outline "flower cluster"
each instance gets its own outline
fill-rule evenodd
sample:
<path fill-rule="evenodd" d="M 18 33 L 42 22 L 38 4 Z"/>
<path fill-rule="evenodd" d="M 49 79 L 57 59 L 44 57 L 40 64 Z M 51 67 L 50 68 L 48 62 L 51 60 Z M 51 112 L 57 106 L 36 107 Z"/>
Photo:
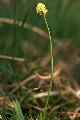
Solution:
<path fill-rule="evenodd" d="M 45 8 L 47 7 L 42 3 L 38 3 L 37 7 L 36 8 L 37 13 L 41 14 L 40 15 L 44 14 L 44 15 L 49 11 Z"/>

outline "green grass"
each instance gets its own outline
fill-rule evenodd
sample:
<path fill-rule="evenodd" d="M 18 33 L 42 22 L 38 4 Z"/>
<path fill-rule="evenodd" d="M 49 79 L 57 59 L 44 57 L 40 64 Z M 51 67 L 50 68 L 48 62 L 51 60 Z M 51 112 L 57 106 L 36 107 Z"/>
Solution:
<path fill-rule="evenodd" d="M 39 1 L 35 0 L 30 1 L 28 0 L 12 0 L 9 4 L 4 1 L 0 1 L 0 18 L 16 19 L 17 21 L 21 21 L 21 27 L 16 24 L 14 19 L 14 23 L 10 23 L 9 21 L 5 22 L 0 22 L 0 55 L 15 57 L 20 58 L 24 58 L 25 62 L 15 61 L 14 58 L 12 60 L 6 59 L 0 59 L 0 114 L 1 120 L 42 120 L 44 115 L 44 109 L 46 101 L 47 96 L 43 96 L 48 92 L 49 78 L 48 80 L 40 78 L 35 72 L 43 76 L 47 75 L 47 71 L 49 74 L 51 69 L 50 67 L 49 50 L 50 50 L 48 36 L 44 33 L 47 32 L 46 25 L 45 25 L 43 17 L 37 14 L 35 8 L 38 2 L 43 2 L 46 6 L 48 10 L 48 14 L 46 16 L 48 23 L 50 27 L 54 49 L 54 71 L 60 69 L 61 69 L 60 74 L 54 78 L 54 85 L 52 85 L 52 92 L 56 94 L 50 95 L 50 99 L 48 104 L 46 113 L 45 118 L 47 120 L 70 120 L 72 114 L 76 116 L 75 119 L 80 119 L 80 114 L 78 110 L 80 107 L 80 101 L 79 96 L 76 96 L 77 91 L 80 87 L 79 80 L 80 82 L 80 56 L 79 58 L 80 50 L 80 12 L 79 1 L 71 0 L 66 0 L 64 3 L 64 0 L 46 0 L 48 1 L 43 0 Z M 25 29 L 24 27 L 26 22 L 28 25 Z M 34 25 L 38 29 L 34 30 Z M 41 35 L 39 30 L 43 29 L 41 30 Z M 70 86 L 73 89 L 69 89 Z M 43 97 L 40 96 L 42 93 Z M 16 89 L 14 88 L 19 87 Z M 39 99 L 38 97 L 39 94 Z"/>

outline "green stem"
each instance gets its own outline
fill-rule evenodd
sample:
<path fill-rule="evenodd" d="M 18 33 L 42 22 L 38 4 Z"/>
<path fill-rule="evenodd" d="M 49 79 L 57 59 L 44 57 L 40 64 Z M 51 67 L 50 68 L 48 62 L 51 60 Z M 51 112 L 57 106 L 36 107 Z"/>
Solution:
<path fill-rule="evenodd" d="M 46 113 L 48 106 L 50 94 L 52 88 L 53 74 L 53 66 L 54 68 L 53 63 L 53 53 L 52 40 L 50 31 L 47 20 L 45 14 L 44 17 L 45 22 L 48 32 L 50 44 L 50 57 L 51 71 L 51 77 L 49 86 L 48 91 L 48 96 L 46 102 L 44 114 L 44 120 L 45 120 L 46 114 Z"/>

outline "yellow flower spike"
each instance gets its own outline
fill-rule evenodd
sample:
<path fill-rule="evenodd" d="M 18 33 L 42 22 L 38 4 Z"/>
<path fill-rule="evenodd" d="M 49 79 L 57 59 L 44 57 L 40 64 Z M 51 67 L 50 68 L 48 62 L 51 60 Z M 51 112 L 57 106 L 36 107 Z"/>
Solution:
<path fill-rule="evenodd" d="M 49 11 L 45 8 L 47 7 L 42 3 L 38 3 L 37 7 L 36 8 L 36 12 L 40 14 L 40 15 L 44 14 L 44 15 Z"/>

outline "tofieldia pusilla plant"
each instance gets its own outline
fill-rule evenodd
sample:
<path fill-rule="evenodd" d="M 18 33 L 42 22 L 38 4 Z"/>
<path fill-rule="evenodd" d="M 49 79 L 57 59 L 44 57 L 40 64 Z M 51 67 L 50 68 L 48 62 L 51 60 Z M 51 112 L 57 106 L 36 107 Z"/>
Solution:
<path fill-rule="evenodd" d="M 48 97 L 47 98 L 45 107 L 44 112 L 44 120 L 45 118 L 47 109 L 49 101 L 50 94 L 52 86 L 53 76 L 53 71 L 54 67 L 53 60 L 53 53 L 52 40 L 50 31 L 48 23 L 46 17 L 46 15 L 48 11 L 46 7 L 43 3 L 38 3 L 37 7 L 36 8 L 36 12 L 43 16 L 45 24 L 47 28 L 49 38 L 50 46 L 50 58 L 51 72 L 51 77 L 49 86 L 48 91 Z"/>

